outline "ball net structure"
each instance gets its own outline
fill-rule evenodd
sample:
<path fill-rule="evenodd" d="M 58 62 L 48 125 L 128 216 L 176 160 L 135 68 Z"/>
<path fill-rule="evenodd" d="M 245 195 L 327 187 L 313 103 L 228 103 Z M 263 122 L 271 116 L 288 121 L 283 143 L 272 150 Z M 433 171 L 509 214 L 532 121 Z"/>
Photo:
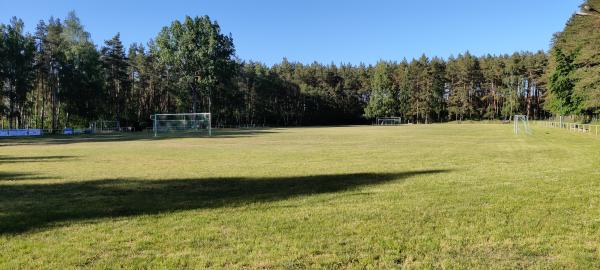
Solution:
<path fill-rule="evenodd" d="M 381 117 L 376 119 L 376 125 L 384 125 L 382 126 L 391 125 L 400 125 L 402 124 L 401 117 Z"/>
<path fill-rule="evenodd" d="M 161 133 L 184 133 L 188 132 L 191 133 L 195 132 L 200 133 L 205 133 L 210 136 L 212 135 L 211 122 L 211 113 L 183 113 L 179 114 L 157 114 L 151 115 L 150 119 L 153 121 L 153 127 L 154 137 Z"/>
<path fill-rule="evenodd" d="M 120 132 L 121 130 L 120 123 L 119 121 L 115 121 L 97 120 L 99 121 L 90 122 L 90 127 L 89 127 L 92 133 L 107 133 Z"/>
<path fill-rule="evenodd" d="M 526 134 L 532 134 L 532 131 L 529 125 L 528 118 L 526 115 L 515 115 L 514 118 L 514 133 L 517 134 L 525 133 Z"/>

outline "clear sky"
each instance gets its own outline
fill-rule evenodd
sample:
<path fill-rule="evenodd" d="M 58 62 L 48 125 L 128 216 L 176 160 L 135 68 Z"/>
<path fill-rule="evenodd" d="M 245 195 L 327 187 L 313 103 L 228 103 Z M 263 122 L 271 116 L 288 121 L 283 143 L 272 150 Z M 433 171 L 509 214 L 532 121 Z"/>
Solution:
<path fill-rule="evenodd" d="M 39 19 L 47 19 L 52 15 L 63 19 L 71 9 L 76 12 L 96 43 L 100 44 L 119 31 L 125 45 L 135 42 L 145 43 L 156 35 L 162 27 L 177 19 L 181 20 L 185 16 L 208 15 L 219 22 L 223 32 L 232 34 L 239 58 L 273 64 L 286 57 L 291 61 L 332 63 L 374 63 L 380 59 L 393 60 L 417 57 L 424 53 L 430 56 L 448 57 L 468 50 L 475 55 L 509 53 L 516 51 L 548 49 L 552 34 L 562 29 L 566 21 L 578 8 L 580 0 L 361 0 L 195 0 L 148 0 L 144 1 L 124 0 L 37 0 L 0 0 L 0 22 L 7 23 L 13 15 L 25 20 L 28 31 L 32 32 Z"/>

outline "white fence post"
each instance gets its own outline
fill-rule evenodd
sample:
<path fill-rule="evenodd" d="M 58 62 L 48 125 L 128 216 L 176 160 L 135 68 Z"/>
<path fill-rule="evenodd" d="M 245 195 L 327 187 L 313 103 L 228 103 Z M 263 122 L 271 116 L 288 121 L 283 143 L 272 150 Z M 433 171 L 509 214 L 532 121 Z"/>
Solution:
<path fill-rule="evenodd" d="M 600 125 L 583 124 L 573 123 L 561 123 L 550 121 L 543 121 L 546 123 L 543 123 L 544 127 L 551 128 L 567 129 L 571 132 L 584 133 L 588 133 L 591 135 L 600 136 Z"/>

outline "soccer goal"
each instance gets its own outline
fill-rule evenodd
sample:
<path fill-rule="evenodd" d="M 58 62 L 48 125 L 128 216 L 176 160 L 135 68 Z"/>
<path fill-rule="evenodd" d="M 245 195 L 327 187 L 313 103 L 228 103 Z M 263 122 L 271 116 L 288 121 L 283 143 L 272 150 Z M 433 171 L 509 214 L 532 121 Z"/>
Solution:
<path fill-rule="evenodd" d="M 532 134 L 532 131 L 529 125 L 528 118 L 526 115 L 515 115 L 514 118 L 514 133 L 517 134 L 523 133 L 523 132 L 527 134 Z"/>
<path fill-rule="evenodd" d="M 212 135 L 211 122 L 211 113 L 182 113 L 180 114 L 157 114 L 151 115 L 150 119 L 153 121 L 153 128 L 154 136 L 158 136 L 159 133 L 189 132 L 206 132 L 210 136 Z"/>
<path fill-rule="evenodd" d="M 97 120 L 99 121 L 90 122 L 90 127 L 89 127 L 92 133 L 96 134 L 97 133 L 110 133 L 117 132 L 121 131 L 120 123 L 119 121 L 115 121 Z"/>
<path fill-rule="evenodd" d="M 402 124 L 401 119 L 401 117 L 382 117 L 376 119 L 376 125 L 400 125 Z"/>

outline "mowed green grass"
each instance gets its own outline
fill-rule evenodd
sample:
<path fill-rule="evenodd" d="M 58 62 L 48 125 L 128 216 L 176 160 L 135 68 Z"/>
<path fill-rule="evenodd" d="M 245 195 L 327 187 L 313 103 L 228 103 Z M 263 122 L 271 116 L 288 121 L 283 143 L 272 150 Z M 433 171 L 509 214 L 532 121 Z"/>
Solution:
<path fill-rule="evenodd" d="M 119 268 L 140 269 L 226 268 L 231 269 L 334 269 L 455 268 L 470 269 L 557 268 L 600 268 L 600 138 L 559 130 L 536 127 L 533 136 L 513 135 L 511 125 L 448 124 L 392 127 L 367 126 L 276 129 L 253 131 L 225 132 L 211 138 L 171 138 L 153 139 L 143 134 L 121 138 L 104 137 L 64 139 L 60 138 L 0 140 L 0 269 L 71 269 L 76 268 L 115 269 Z"/>

